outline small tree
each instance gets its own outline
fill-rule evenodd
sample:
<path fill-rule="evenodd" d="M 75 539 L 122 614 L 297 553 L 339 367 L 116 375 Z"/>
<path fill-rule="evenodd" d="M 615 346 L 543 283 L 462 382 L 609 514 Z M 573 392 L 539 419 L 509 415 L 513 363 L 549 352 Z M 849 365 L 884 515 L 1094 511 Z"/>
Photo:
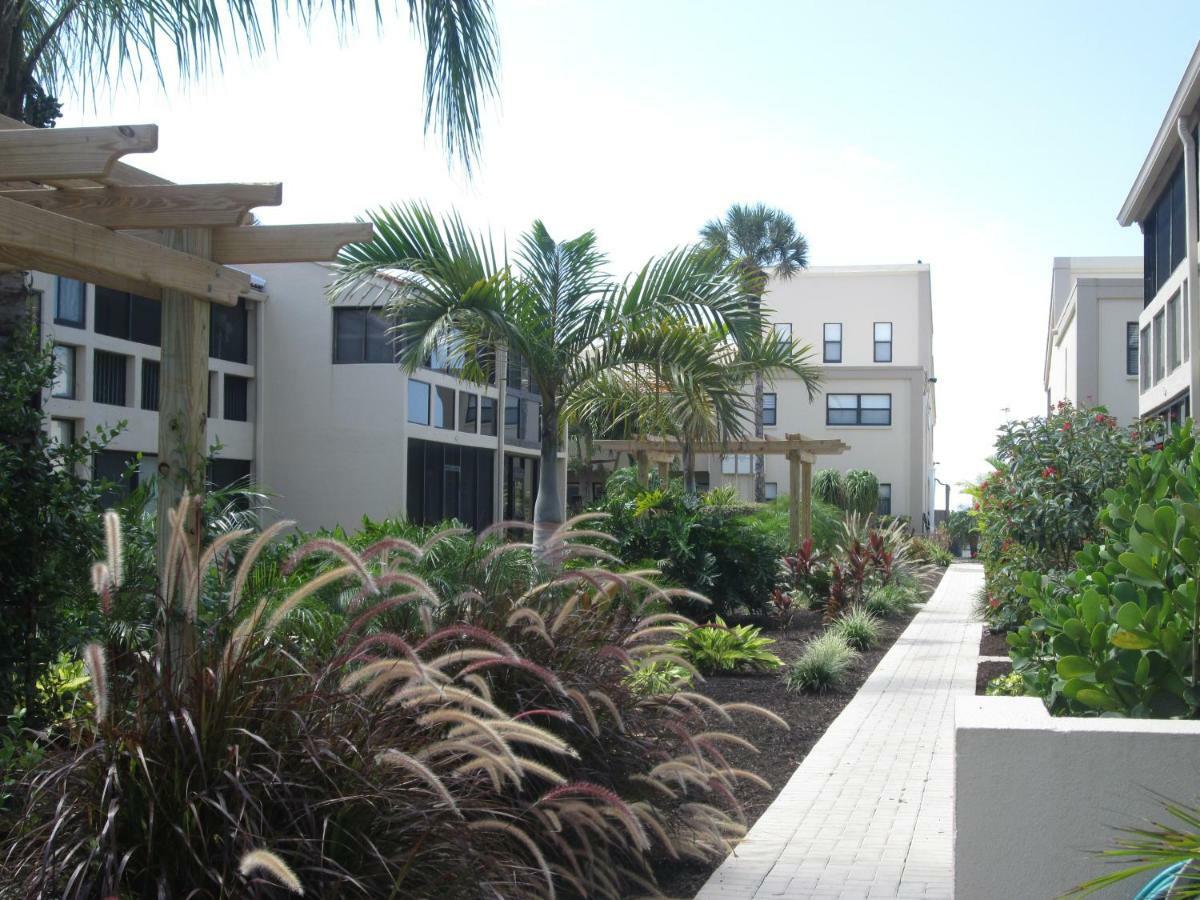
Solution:
<path fill-rule="evenodd" d="M 55 369 L 52 353 L 41 348 L 35 331 L 26 325 L 15 334 L 7 352 L 0 354 L 0 434 L 25 436 L 0 445 L 0 584 L 5 585 L 0 597 L 0 712 L 6 715 L 16 707 L 24 707 L 35 722 L 43 710 L 38 709 L 37 679 L 63 649 L 76 649 L 86 613 L 92 606 L 89 596 L 89 567 L 100 546 L 100 520 L 97 514 L 103 486 L 84 477 L 93 457 L 111 441 L 118 429 L 83 436 L 71 443 L 62 443 L 48 433 L 41 401 L 54 381 Z"/>
<path fill-rule="evenodd" d="M 844 507 L 847 512 L 857 514 L 864 517 L 871 515 L 878 509 L 879 499 L 879 482 L 877 477 L 868 470 L 856 469 L 847 472 L 844 481 Z"/>

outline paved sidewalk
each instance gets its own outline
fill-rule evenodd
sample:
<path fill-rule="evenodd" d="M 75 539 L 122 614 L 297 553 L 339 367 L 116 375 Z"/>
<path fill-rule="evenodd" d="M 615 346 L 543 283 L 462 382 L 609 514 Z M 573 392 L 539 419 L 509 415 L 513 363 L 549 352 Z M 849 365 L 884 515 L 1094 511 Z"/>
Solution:
<path fill-rule="evenodd" d="M 983 580 L 981 565 L 957 563 L 948 570 L 937 590 L 805 759 L 735 852 L 712 876 L 696 900 L 760 900 L 764 898 L 950 898 L 953 894 L 953 730 L 954 696 L 973 694 L 981 625 L 971 621 L 975 595 Z"/>

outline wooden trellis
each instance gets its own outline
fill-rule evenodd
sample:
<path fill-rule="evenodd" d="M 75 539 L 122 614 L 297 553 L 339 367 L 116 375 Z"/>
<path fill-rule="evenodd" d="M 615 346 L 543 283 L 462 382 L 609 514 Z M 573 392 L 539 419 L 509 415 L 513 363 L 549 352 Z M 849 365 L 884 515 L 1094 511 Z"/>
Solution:
<path fill-rule="evenodd" d="M 817 456 L 842 454 L 851 448 L 840 440 L 819 440 L 806 438 L 799 434 L 787 434 L 784 439 L 757 438 L 697 443 L 690 448 L 694 454 L 785 455 L 789 462 L 789 534 L 791 547 L 795 548 L 812 535 L 812 466 Z M 646 438 L 638 440 L 598 440 L 593 443 L 596 448 L 633 454 L 637 462 L 639 479 L 645 485 L 651 461 L 658 464 L 661 481 L 665 484 L 670 463 L 683 452 L 682 443 L 658 438 Z"/>
<path fill-rule="evenodd" d="M 0 267 L 10 270 L 39 270 L 160 300 L 162 321 L 158 447 L 159 467 L 158 527 L 160 572 L 166 561 L 169 514 L 185 492 L 203 493 L 208 382 L 209 304 L 235 305 L 242 299 L 266 301 L 248 274 L 227 265 L 332 260 L 343 245 L 372 239 L 372 225 L 356 223 L 268 226 L 249 225 L 251 208 L 278 205 L 282 198 L 281 184 L 176 184 L 118 161 L 127 154 L 153 152 L 157 147 L 157 125 L 34 129 L 0 116 Z M 199 522 L 187 523 L 192 540 L 199 541 Z"/>

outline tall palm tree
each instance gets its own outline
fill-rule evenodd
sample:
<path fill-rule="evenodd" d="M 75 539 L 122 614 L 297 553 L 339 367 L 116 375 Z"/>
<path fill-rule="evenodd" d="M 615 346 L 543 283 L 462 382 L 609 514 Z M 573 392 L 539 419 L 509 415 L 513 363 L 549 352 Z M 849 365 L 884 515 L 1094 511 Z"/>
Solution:
<path fill-rule="evenodd" d="M 772 271 L 778 277 L 786 280 L 808 266 L 808 244 L 805 236 L 798 232 L 793 218 L 785 213 L 761 204 L 751 206 L 734 204 L 726 212 L 723 218 L 710 220 L 700 231 L 703 245 L 714 250 L 741 273 L 752 303 L 760 303 Z M 754 433 L 756 437 L 763 437 L 763 377 L 759 374 L 754 377 Z M 755 455 L 755 500 L 762 503 L 765 498 L 765 481 L 762 455 Z"/>
<path fill-rule="evenodd" d="M 394 319 L 401 365 L 411 373 L 437 348 L 449 348 L 449 356 L 468 360 L 461 375 L 484 381 L 490 350 L 500 344 L 522 357 L 541 396 L 540 471 L 534 514 L 534 546 L 543 555 L 563 517 L 563 493 L 557 457 L 563 444 L 564 410 L 578 392 L 608 371 L 626 366 L 655 363 L 662 353 L 685 353 L 688 344 L 665 345 L 655 332 L 664 319 L 677 319 L 697 326 L 720 325 L 736 340 L 761 332 L 761 316 L 747 305 L 740 282 L 715 254 L 684 248 L 654 260 L 620 283 L 613 283 L 604 272 L 606 261 L 592 232 L 558 243 L 539 220 L 523 235 L 512 263 L 498 260 L 489 236 L 472 233 L 455 214 L 439 219 L 423 205 L 414 204 L 372 212 L 375 240 L 345 248 L 339 259 L 339 274 L 331 288 L 332 296 L 359 295 L 368 290 L 376 302 L 386 302 Z"/>
<path fill-rule="evenodd" d="M 792 341 L 774 340 L 753 335 L 736 342 L 720 327 L 696 328 L 685 322 L 664 321 L 655 332 L 663 347 L 657 362 L 619 367 L 606 372 L 576 392 L 565 410 L 572 425 L 579 424 L 596 437 L 659 435 L 676 439 L 681 446 L 686 492 L 695 493 L 695 447 L 699 444 L 746 437 L 748 423 L 753 423 L 753 404 L 744 387 L 757 374 L 769 382 L 779 375 L 795 375 L 805 384 L 811 400 L 820 384 L 819 370 L 810 364 L 811 348 Z"/>

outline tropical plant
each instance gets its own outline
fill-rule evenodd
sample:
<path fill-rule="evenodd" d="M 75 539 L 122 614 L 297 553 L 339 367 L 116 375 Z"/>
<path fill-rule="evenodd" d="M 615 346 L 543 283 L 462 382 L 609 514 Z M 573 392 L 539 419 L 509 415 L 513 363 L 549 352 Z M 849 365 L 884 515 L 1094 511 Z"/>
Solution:
<path fill-rule="evenodd" d="M 1011 672 L 992 678 L 987 683 L 985 690 L 986 696 L 1024 696 L 1026 692 L 1025 681 L 1019 672 Z"/>
<path fill-rule="evenodd" d="M 913 559 L 918 562 L 945 567 L 953 563 L 953 557 L 949 550 L 945 547 L 934 537 L 915 536 L 911 541 L 910 548 Z"/>
<path fill-rule="evenodd" d="M 848 513 L 856 514 L 865 518 L 874 514 L 879 506 L 879 482 L 877 477 L 869 471 L 861 469 L 847 471 L 844 480 L 844 507 Z"/>
<path fill-rule="evenodd" d="M 725 262 L 735 267 L 742 277 L 745 289 L 754 305 L 759 306 L 766 289 L 770 273 L 781 279 L 788 279 L 808 266 L 808 246 L 806 237 L 796 229 L 795 221 L 787 214 L 760 204 L 751 206 L 732 204 L 721 219 L 712 219 L 699 231 L 703 244 L 718 253 Z M 754 435 L 761 438 L 764 433 L 763 372 L 756 372 L 754 379 Z M 755 500 L 760 503 L 765 501 L 765 481 L 762 455 L 755 455 Z"/>
<path fill-rule="evenodd" d="M 867 592 L 864 604 L 867 611 L 881 617 L 890 617 L 904 615 L 911 611 L 912 607 L 920 602 L 920 595 L 918 589 L 910 583 L 893 582 L 870 588 Z"/>
<path fill-rule="evenodd" d="M 1031 571 L 1023 574 L 1019 590 L 1030 606 L 1031 619 L 1008 638 L 1015 669 L 1024 676 L 1031 692 L 1043 697 L 1052 711 L 1079 714 L 1111 713 L 1136 717 L 1196 716 L 1200 709 L 1200 632 L 1198 617 L 1196 566 L 1200 563 L 1200 454 L 1190 420 L 1167 436 L 1161 450 L 1133 457 L 1123 487 L 1105 491 L 1106 506 L 1099 516 L 1100 539 L 1076 554 L 1076 568 L 1058 582 Z"/>
<path fill-rule="evenodd" d="M 420 204 L 377 210 L 367 216 L 376 228 L 373 241 L 346 247 L 339 256 L 339 272 L 330 292 L 335 296 L 369 294 L 386 303 L 395 319 L 401 365 L 412 372 L 436 350 L 446 350 L 448 358 L 464 360 L 459 374 L 482 381 L 496 368 L 497 348 L 520 357 L 529 368 L 531 380 L 541 398 L 541 461 L 532 540 L 539 555 L 564 518 L 563 490 L 557 458 L 563 440 L 564 410 L 579 392 L 605 373 L 638 365 L 663 365 L 673 352 L 686 353 L 694 344 L 674 344 L 662 327 L 664 321 L 722 328 L 738 346 L 762 333 L 762 314 L 747 304 L 739 281 L 714 254 L 684 248 L 652 261 L 618 285 L 604 274 L 605 261 L 592 231 L 565 242 L 555 241 L 540 220 L 521 238 L 514 261 L 500 264 L 489 237 L 472 233 L 455 213 L 440 220 Z"/>
<path fill-rule="evenodd" d="M 879 643 L 883 634 L 881 623 L 875 615 L 861 606 L 855 606 L 840 616 L 829 626 L 828 630 L 842 637 L 851 648 L 860 651 L 870 650 Z"/>
<path fill-rule="evenodd" d="M 801 656 L 784 671 L 784 679 L 787 690 L 795 692 L 825 692 L 840 684 L 859 657 L 858 653 L 848 645 L 842 636 L 834 632 L 827 630 L 806 643 Z"/>
<path fill-rule="evenodd" d="M 778 656 L 765 649 L 775 643 L 773 639 L 762 637 L 760 628 L 748 625 L 728 626 L 718 615 L 713 622 L 700 625 L 679 624 L 675 629 L 678 635 L 669 645 L 703 674 L 711 674 L 745 670 L 760 671 L 777 669 L 782 663 Z"/>
<path fill-rule="evenodd" d="M 973 551 L 979 539 L 979 531 L 975 516 L 969 511 L 965 509 L 959 509 L 951 512 L 947 518 L 946 530 L 951 540 L 961 547 L 969 546 Z"/>
<path fill-rule="evenodd" d="M 625 683 L 633 693 L 644 696 L 666 694 L 686 689 L 693 683 L 693 676 L 690 670 L 668 659 L 639 663 L 633 666 Z"/>
<path fill-rule="evenodd" d="M 319 574 L 248 596 L 255 567 L 280 529 L 273 526 L 236 558 L 248 535 L 224 535 L 193 560 L 179 540 L 166 572 L 196 618 L 194 678 L 183 683 L 171 673 L 165 629 L 145 653 L 123 654 L 95 642 L 83 649 L 94 707 L 37 759 L 19 785 L 21 815 L 5 822 L 4 885 L 24 897 L 227 895 L 269 891 L 272 884 L 317 896 L 474 896 L 482 889 L 496 897 L 622 896 L 655 890 L 651 859 L 720 859 L 744 830 L 736 819 L 736 782 L 760 779 L 724 763 L 719 747 L 746 743 L 706 722 L 750 713 L 783 720 L 747 704 L 697 704 L 687 691 L 639 696 L 625 686 L 633 659 L 687 665 L 658 640 L 686 619 L 653 611 L 672 598 L 643 574 L 571 569 L 508 598 L 492 629 L 462 620 L 440 627 L 444 599 L 407 565 L 437 551 L 440 538 L 422 547 L 389 535 L 357 554 L 342 541 L 317 537 L 288 552 L 288 572 L 322 559 L 333 564 Z M 293 641 L 292 616 L 307 597 L 339 585 L 351 618 L 339 631 L 337 653 L 327 660 L 309 656 Z M 108 520 L 106 560 L 93 568 L 102 610 L 125 579 L 119 523 Z M 425 610 L 412 630 L 371 628 L 401 605 Z M 564 557 L 586 559 L 591 548 L 562 533 Z M 521 545 L 502 545 L 491 558 L 528 554 Z M 201 604 L 206 584 L 223 602 Z"/>
<path fill-rule="evenodd" d="M 815 472 L 812 481 L 812 494 L 814 498 L 835 507 L 844 508 L 845 504 L 845 484 L 842 474 L 834 469 L 820 469 Z"/>

